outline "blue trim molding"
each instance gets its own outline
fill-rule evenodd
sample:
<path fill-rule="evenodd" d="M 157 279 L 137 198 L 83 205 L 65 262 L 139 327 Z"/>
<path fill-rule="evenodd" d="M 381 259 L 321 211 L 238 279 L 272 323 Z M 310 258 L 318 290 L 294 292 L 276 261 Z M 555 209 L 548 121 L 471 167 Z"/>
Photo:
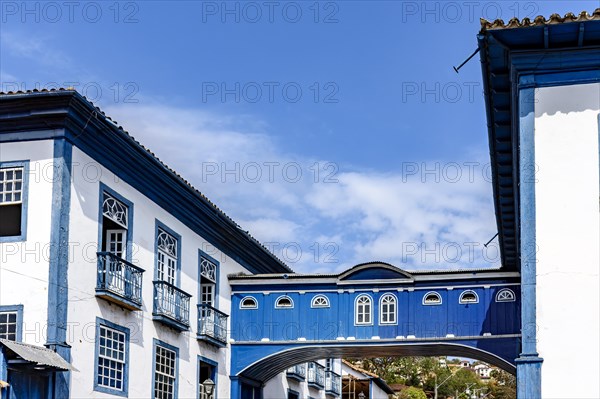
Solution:
<path fill-rule="evenodd" d="M 5 381 L 7 381 L 8 377 L 8 365 L 7 360 L 4 354 L 4 346 L 0 344 L 0 380 Z M 0 394 L 0 398 L 1 396 L 3 399 L 3 394 Z"/>
<path fill-rule="evenodd" d="M 67 342 L 68 288 L 69 239 L 72 157 L 72 144 L 63 139 L 55 139 L 54 144 L 54 158 L 51 219 L 48 294 L 47 327 L 47 347 L 54 350 L 69 363 L 71 359 L 70 346 Z M 70 383 L 70 372 L 56 373 L 56 380 L 54 386 L 54 397 L 69 397 Z"/>
<path fill-rule="evenodd" d="M 541 398 L 541 364 L 543 360 L 538 357 L 537 348 L 536 299 L 536 220 L 535 187 L 536 180 L 535 171 L 535 140 L 534 136 L 535 114 L 535 92 L 533 87 L 519 90 L 519 172 L 520 220 L 521 288 L 522 346 L 520 357 L 516 359 L 517 369 L 517 398 Z"/>
<path fill-rule="evenodd" d="M 156 351 L 157 345 L 175 352 L 175 376 L 173 397 L 178 398 L 179 369 L 179 348 L 176 347 L 158 339 L 153 338 L 153 353 L 152 357 L 153 361 L 152 373 L 151 386 L 152 397 L 156 397 L 155 391 L 156 369 Z"/>
<path fill-rule="evenodd" d="M 27 225 L 29 182 L 30 166 L 29 168 L 30 161 L 26 160 L 21 161 L 16 161 L 0 162 L 0 168 L 23 167 L 22 194 L 21 223 L 20 229 L 22 234 L 14 236 L 6 236 L 0 237 L 0 243 L 26 241 L 27 239 Z"/>
<path fill-rule="evenodd" d="M 200 390 L 199 392 L 200 384 L 204 381 L 200 381 L 200 368 L 201 362 L 211 365 L 213 368 L 212 374 L 210 378 L 212 379 L 215 385 L 214 390 L 213 399 L 217 399 L 218 395 L 218 373 L 219 363 L 216 361 L 206 357 L 198 355 L 197 358 L 197 388 L 198 397 L 200 397 Z"/>
<path fill-rule="evenodd" d="M 17 305 L 0 305 L 0 313 L 7 312 L 16 312 L 17 316 L 16 324 L 17 322 L 16 331 L 16 341 L 22 342 L 23 324 L 23 314 L 24 306 L 21 304 Z"/>
<path fill-rule="evenodd" d="M 100 392 L 124 397 L 128 397 L 129 367 L 129 354 L 130 332 L 129 328 L 124 327 L 101 318 L 96 317 L 96 333 L 95 356 L 94 383 L 93 391 Z M 125 352 L 123 376 L 123 390 L 112 389 L 98 385 L 98 376 L 100 341 L 101 343 L 100 334 L 100 326 L 104 326 L 119 331 L 125 335 Z"/>

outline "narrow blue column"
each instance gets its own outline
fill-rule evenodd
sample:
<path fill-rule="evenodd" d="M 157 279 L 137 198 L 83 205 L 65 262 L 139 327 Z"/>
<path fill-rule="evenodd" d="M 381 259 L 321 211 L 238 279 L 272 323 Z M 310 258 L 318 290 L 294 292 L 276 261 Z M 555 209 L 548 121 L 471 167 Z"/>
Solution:
<path fill-rule="evenodd" d="M 4 351 L 3 346 L 0 346 L 0 380 L 7 382 L 8 378 L 7 365 L 6 359 L 4 355 Z M 0 397 L 2 397 L 2 395 L 0 392 Z"/>
<path fill-rule="evenodd" d="M 71 191 L 72 145 L 64 139 L 56 139 L 54 143 L 54 161 L 52 199 L 50 249 L 49 276 L 48 291 L 47 338 L 46 347 L 55 351 L 67 361 L 71 362 L 71 348 L 67 341 L 68 284 L 69 238 L 70 205 Z M 68 398 L 70 386 L 70 372 L 57 372 L 54 388 L 54 398 Z"/>
<path fill-rule="evenodd" d="M 535 186 L 536 180 L 534 131 L 535 115 L 534 109 L 535 99 L 535 89 L 532 87 L 519 90 L 519 121 L 520 125 L 519 144 L 519 198 L 521 275 L 521 323 L 522 345 L 520 357 L 516 359 L 517 369 L 517 399 L 541 399 L 541 367 L 543 359 L 538 356 L 537 349 L 536 298 L 536 223 L 535 200 Z M 533 83 L 522 79 L 522 83 L 529 84 Z"/>
<path fill-rule="evenodd" d="M 241 399 L 241 382 L 238 377 L 234 376 L 230 376 L 231 383 L 230 392 L 230 399 Z"/>

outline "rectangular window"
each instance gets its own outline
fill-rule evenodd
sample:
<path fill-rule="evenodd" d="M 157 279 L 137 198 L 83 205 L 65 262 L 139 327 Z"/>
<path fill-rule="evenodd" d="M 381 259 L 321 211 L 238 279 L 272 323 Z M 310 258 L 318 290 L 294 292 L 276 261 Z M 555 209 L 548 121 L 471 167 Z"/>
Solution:
<path fill-rule="evenodd" d="M 18 323 L 18 313 L 15 311 L 0 311 L 0 338 L 9 340 L 13 341 L 17 341 Z"/>
<path fill-rule="evenodd" d="M 26 174 L 27 162 L 4 163 L 0 168 L 0 242 L 2 238 L 9 238 L 22 240 L 25 238 L 26 220 L 26 209 L 25 209 L 27 194 Z"/>
<path fill-rule="evenodd" d="M 177 387 L 177 349 L 163 343 L 155 343 L 155 357 L 154 361 L 155 365 L 154 370 L 154 399 L 173 399 L 177 397 L 176 391 Z"/>
<path fill-rule="evenodd" d="M 121 259 L 128 260 L 128 252 L 127 243 L 129 239 L 130 221 L 130 207 L 121 200 L 116 198 L 116 196 L 104 191 L 102 193 L 102 220 L 101 251 L 110 253 Z"/>
<path fill-rule="evenodd" d="M 176 280 L 178 256 L 178 239 L 171 234 L 160 228 L 158 228 L 157 243 L 157 280 L 164 281 L 176 286 Z"/>
<path fill-rule="evenodd" d="M 333 371 L 333 360 L 332 358 L 328 358 L 327 360 L 326 358 L 326 365 L 325 370 L 328 371 Z"/>
<path fill-rule="evenodd" d="M 200 303 L 206 305 L 213 307 L 215 306 L 215 294 L 217 270 L 217 264 L 204 256 L 200 256 Z"/>
<path fill-rule="evenodd" d="M 96 344 L 96 360 L 95 381 L 94 390 L 96 391 L 123 396 L 127 396 L 129 335 L 129 329 L 120 326 L 105 320 L 97 319 Z"/>
<path fill-rule="evenodd" d="M 206 399 L 209 392 L 206 391 L 212 390 L 212 398 L 216 398 L 217 386 L 217 362 L 207 361 L 208 360 L 203 358 L 198 360 L 198 369 L 199 399 Z M 203 384 L 208 380 L 211 380 L 214 385 L 210 388 L 208 384 L 207 385 Z"/>

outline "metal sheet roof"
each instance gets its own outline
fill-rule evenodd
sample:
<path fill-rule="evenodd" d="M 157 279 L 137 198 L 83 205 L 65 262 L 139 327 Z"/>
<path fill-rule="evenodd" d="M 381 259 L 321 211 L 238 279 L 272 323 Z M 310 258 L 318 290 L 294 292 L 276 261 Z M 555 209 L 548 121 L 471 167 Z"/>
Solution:
<path fill-rule="evenodd" d="M 19 342 L 12 341 L 4 339 L 0 339 L 0 344 L 13 353 L 6 356 L 8 357 L 15 356 L 21 359 L 34 364 L 36 366 L 47 367 L 62 371 L 78 371 L 70 363 L 65 360 L 57 353 L 49 349 L 42 347 Z"/>

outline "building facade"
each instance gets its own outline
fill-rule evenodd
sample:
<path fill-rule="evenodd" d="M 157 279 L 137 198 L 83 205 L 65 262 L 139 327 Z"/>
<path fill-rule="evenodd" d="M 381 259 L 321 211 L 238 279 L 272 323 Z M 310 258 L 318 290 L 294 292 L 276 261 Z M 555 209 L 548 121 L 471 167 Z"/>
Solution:
<path fill-rule="evenodd" d="M 263 389 L 263 399 L 277 399 L 281 398 L 294 399 L 333 399 L 338 398 L 341 394 L 341 377 L 342 365 L 340 359 L 327 359 L 297 364 L 289 368 L 283 373 L 267 381 Z"/>
<path fill-rule="evenodd" d="M 385 381 L 375 374 L 367 371 L 343 359 L 342 364 L 342 399 L 389 399 L 394 397 L 394 391 Z"/>
<path fill-rule="evenodd" d="M 41 391 L 55 398 L 76 397 L 94 398 L 121 397 L 198 398 L 204 381 L 211 379 L 216 385 L 216 398 L 229 398 L 229 375 L 230 353 L 227 348 L 231 294 L 226 276 L 233 273 L 286 272 L 290 270 L 209 201 L 75 91 L 56 91 L 2 95 L 0 130 L 0 338 L 25 343 L 34 356 L 24 356 L 5 345 L 0 354 L 0 380 L 8 382 L 14 398 L 39 397 Z M 54 350 L 71 365 L 61 369 L 51 360 L 44 364 L 37 358 L 45 354 L 43 347 Z"/>
<path fill-rule="evenodd" d="M 192 398 L 215 388 L 216 398 L 334 397 L 338 371 L 319 359 L 387 355 L 454 355 L 476 358 L 517 373 L 519 399 L 600 397 L 597 377 L 600 373 L 600 217 L 600 145 L 600 9 L 594 13 L 483 23 L 478 39 L 483 71 L 495 204 L 503 269 L 492 271 L 409 273 L 381 261 L 360 265 L 338 275 L 298 276 L 226 215 L 97 108 L 72 90 L 0 94 L 0 381 L 10 384 L 0 392 L 13 398 L 121 397 Z M 563 384 L 570 375 L 580 383 Z"/>
<path fill-rule="evenodd" d="M 478 38 L 482 64 L 492 161 L 493 183 L 503 268 L 521 272 L 522 326 L 521 354 L 517 360 L 518 398 L 600 398 L 598 379 L 600 372 L 600 272 L 599 164 L 600 62 L 600 8 L 591 13 L 553 15 L 548 19 L 542 18 L 490 22 L 484 21 Z M 564 384 L 564 380 L 577 380 L 577 384 Z"/>

